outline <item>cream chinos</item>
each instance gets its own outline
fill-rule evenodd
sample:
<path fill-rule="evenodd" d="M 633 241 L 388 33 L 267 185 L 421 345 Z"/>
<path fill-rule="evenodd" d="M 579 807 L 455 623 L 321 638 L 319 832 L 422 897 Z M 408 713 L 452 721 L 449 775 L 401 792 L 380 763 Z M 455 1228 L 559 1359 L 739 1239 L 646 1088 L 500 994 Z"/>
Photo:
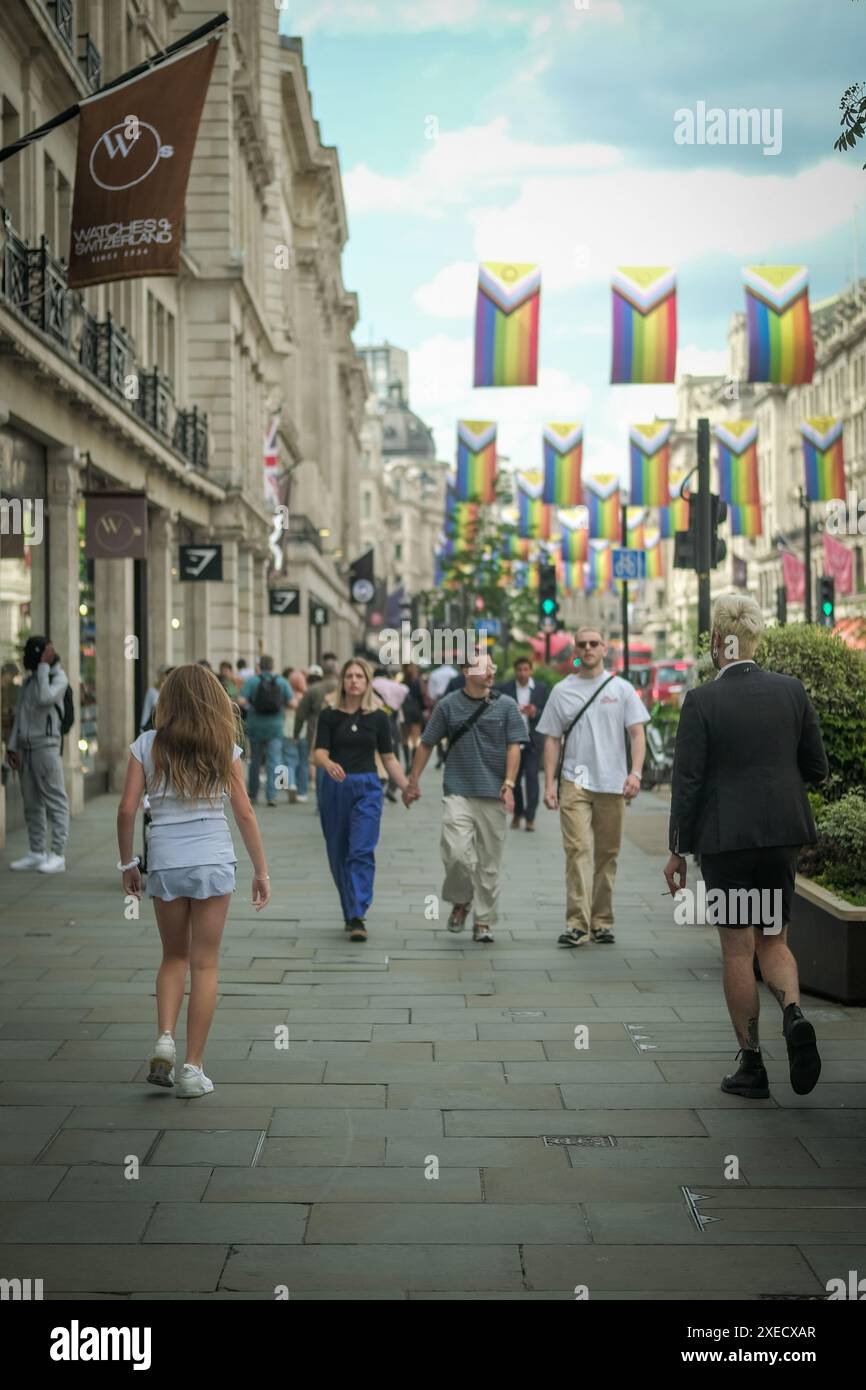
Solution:
<path fill-rule="evenodd" d="M 560 820 L 566 859 L 567 929 L 580 932 L 599 931 L 613 928 L 613 890 L 622 835 L 625 799 L 622 794 L 593 792 L 563 778 L 560 796 Z"/>
<path fill-rule="evenodd" d="M 473 904 L 475 922 L 490 925 L 496 922 L 499 891 L 499 870 L 507 828 L 507 817 L 501 799 L 447 795 L 443 797 L 444 809 L 440 847 L 445 870 L 442 898 L 452 904 Z"/>

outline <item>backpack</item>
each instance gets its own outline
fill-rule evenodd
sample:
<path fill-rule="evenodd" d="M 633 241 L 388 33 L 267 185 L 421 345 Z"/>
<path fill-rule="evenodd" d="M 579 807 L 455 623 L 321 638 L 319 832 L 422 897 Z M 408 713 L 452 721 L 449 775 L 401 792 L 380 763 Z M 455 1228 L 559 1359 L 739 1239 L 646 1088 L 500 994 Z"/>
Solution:
<path fill-rule="evenodd" d="M 275 677 L 270 674 L 262 674 L 252 700 L 252 708 L 258 715 L 272 715 L 280 713 L 285 702 L 283 694 L 278 685 Z"/>
<path fill-rule="evenodd" d="M 55 706 L 59 721 L 62 750 L 64 736 L 72 729 L 75 719 L 75 706 L 71 687 L 68 682 L 64 693 L 62 706 L 59 704 Z"/>

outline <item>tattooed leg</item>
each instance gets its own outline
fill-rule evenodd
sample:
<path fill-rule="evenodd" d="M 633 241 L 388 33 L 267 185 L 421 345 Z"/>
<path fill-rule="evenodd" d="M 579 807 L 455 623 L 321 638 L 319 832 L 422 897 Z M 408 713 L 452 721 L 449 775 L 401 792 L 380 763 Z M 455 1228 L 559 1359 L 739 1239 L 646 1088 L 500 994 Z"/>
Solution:
<path fill-rule="evenodd" d="M 796 962 L 787 944 L 787 926 L 777 935 L 764 934 L 761 930 L 755 932 L 755 945 L 764 982 L 783 1010 L 793 1003 L 800 1004 L 799 980 Z"/>

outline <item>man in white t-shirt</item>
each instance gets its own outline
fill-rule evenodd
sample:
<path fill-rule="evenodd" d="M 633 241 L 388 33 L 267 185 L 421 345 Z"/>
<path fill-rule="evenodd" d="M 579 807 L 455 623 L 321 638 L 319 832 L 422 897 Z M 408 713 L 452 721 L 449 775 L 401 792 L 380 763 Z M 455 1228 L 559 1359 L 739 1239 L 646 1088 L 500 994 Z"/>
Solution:
<path fill-rule="evenodd" d="M 545 805 L 552 810 L 560 809 L 563 842 L 566 854 L 567 930 L 557 939 L 562 946 L 577 947 L 589 941 L 613 943 L 613 891 L 626 802 L 638 796 L 645 753 L 644 725 L 650 716 L 629 682 L 604 670 L 607 647 L 602 632 L 589 626 L 577 630 L 575 644 L 580 663 L 578 670 L 555 686 L 536 729 L 544 736 Z M 563 738 L 566 734 L 561 786 L 557 789 L 556 774 Z M 625 742 L 626 730 L 630 741 L 632 770 L 628 772 Z"/>

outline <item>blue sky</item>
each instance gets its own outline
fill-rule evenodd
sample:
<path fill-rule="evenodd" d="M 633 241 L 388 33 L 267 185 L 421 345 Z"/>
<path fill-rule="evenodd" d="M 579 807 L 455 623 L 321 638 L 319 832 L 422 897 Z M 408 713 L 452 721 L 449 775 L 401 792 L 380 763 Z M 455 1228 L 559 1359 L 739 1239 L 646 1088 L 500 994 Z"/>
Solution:
<path fill-rule="evenodd" d="M 610 273 L 617 264 L 671 264 L 678 271 L 679 371 L 725 371 L 729 314 L 742 309 L 741 265 L 774 261 L 807 263 L 813 303 L 845 287 L 853 278 L 855 227 L 859 222 L 860 272 L 866 276 L 866 214 L 854 211 L 866 198 L 866 148 L 836 155 L 840 95 L 849 83 L 866 76 L 866 0 L 503 0 L 290 0 L 281 27 L 301 38 L 322 139 L 339 150 L 349 217 L 344 282 L 361 297 L 357 343 L 386 339 L 411 350 L 411 404 L 435 429 L 440 458 L 453 458 L 455 421 L 460 417 L 497 419 L 500 450 L 521 467 L 539 467 L 541 427 L 549 420 L 583 421 L 585 472 L 625 470 L 627 424 L 673 413 L 674 387 L 610 387 Z M 471 337 L 478 260 L 537 260 L 543 269 L 539 387 L 478 392 L 471 387 Z M 781 151 L 768 156 L 759 145 L 677 144 L 675 111 L 708 107 L 768 109 L 781 136 Z"/>

